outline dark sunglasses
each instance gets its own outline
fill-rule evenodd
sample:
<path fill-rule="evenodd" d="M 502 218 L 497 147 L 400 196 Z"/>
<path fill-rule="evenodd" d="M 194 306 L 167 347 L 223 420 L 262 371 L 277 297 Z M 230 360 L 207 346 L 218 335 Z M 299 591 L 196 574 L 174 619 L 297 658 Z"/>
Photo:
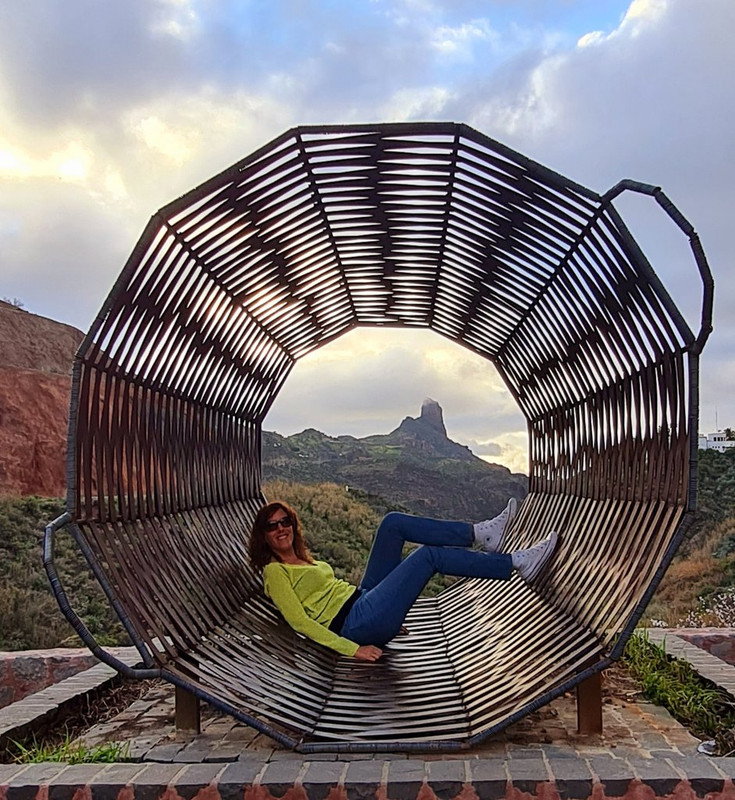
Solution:
<path fill-rule="evenodd" d="M 283 527 L 284 529 L 288 529 L 292 527 L 293 523 L 290 517 L 286 516 L 277 520 L 268 521 L 265 525 L 265 530 L 269 532 L 276 531 L 279 527 Z"/>

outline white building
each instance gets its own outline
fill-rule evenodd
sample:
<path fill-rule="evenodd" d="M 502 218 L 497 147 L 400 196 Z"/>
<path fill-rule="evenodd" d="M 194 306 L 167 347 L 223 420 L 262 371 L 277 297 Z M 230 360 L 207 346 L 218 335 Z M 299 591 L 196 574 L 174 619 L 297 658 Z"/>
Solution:
<path fill-rule="evenodd" d="M 718 431 L 713 433 L 709 433 L 705 435 L 700 434 L 698 448 L 705 450 L 712 449 L 723 453 L 727 448 L 735 447 L 735 440 L 727 440 L 726 435 L 724 431 Z"/>

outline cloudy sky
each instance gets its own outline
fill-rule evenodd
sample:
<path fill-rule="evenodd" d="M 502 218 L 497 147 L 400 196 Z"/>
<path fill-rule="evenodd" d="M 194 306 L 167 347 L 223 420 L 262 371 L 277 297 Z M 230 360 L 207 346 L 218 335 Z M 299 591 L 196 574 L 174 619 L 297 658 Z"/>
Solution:
<path fill-rule="evenodd" d="M 703 357 L 701 429 L 735 426 L 735 287 L 730 259 L 735 199 L 735 2 L 731 0 L 417 0 L 4 0 L 0 5 L 0 297 L 20 300 L 27 310 L 87 329 L 152 212 L 295 124 L 443 119 L 464 122 L 601 193 L 624 177 L 660 185 L 700 232 L 717 283 L 715 330 Z M 442 403 L 449 435 L 491 460 L 525 470 L 525 423 L 489 364 L 426 332 L 378 331 L 353 333 L 299 362 L 266 420 L 266 427 L 287 434 L 312 426 L 332 435 L 388 432 L 406 415 L 416 416 L 425 395 Z M 650 199 L 631 197 L 617 205 L 692 327 L 697 330 L 702 289 L 685 240 Z"/>

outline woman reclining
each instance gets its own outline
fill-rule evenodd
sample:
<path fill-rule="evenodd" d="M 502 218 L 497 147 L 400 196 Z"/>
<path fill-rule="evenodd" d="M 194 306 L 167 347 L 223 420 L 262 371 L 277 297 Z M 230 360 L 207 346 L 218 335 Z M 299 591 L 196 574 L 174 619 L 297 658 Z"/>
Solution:
<path fill-rule="evenodd" d="M 359 588 L 337 578 L 328 563 L 314 560 L 306 546 L 297 514 L 289 505 L 281 501 L 271 502 L 260 509 L 253 523 L 249 547 L 250 561 L 263 575 L 265 592 L 294 630 L 339 653 L 363 661 L 376 661 L 382 654 L 381 648 L 401 631 L 405 617 L 430 578 L 437 573 L 453 576 L 509 580 L 514 568 L 526 582 L 532 582 L 546 565 L 556 549 L 558 538 L 554 532 L 534 547 L 509 553 L 501 552 L 506 532 L 516 513 L 517 503 L 513 498 L 496 518 L 473 524 L 433 519 L 392 512 L 384 517 L 377 531 Z M 403 559 L 402 550 L 406 541 L 422 545 Z M 477 542 L 484 551 L 470 549 Z"/>

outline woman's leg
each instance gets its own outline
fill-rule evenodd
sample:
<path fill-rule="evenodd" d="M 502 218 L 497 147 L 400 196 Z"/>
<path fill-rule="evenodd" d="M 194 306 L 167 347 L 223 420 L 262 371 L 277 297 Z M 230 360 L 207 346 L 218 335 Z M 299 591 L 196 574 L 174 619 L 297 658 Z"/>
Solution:
<path fill-rule="evenodd" d="M 449 546 L 464 548 L 470 547 L 473 542 L 473 526 L 469 523 L 431 519 L 395 512 L 391 512 L 384 517 L 376 533 L 360 587 L 365 590 L 370 590 L 376 586 L 393 570 L 401 563 L 403 546 L 407 542 L 440 547 Z"/>
<path fill-rule="evenodd" d="M 382 645 L 389 641 L 398 633 L 407 613 L 420 594 L 428 580 L 436 573 L 462 577 L 472 577 L 508 580 L 513 568 L 510 554 L 478 552 L 456 547 L 436 546 L 425 546 L 417 549 L 390 571 L 385 578 L 368 591 L 364 591 L 352 608 L 341 630 L 341 635 L 360 644 Z"/>

